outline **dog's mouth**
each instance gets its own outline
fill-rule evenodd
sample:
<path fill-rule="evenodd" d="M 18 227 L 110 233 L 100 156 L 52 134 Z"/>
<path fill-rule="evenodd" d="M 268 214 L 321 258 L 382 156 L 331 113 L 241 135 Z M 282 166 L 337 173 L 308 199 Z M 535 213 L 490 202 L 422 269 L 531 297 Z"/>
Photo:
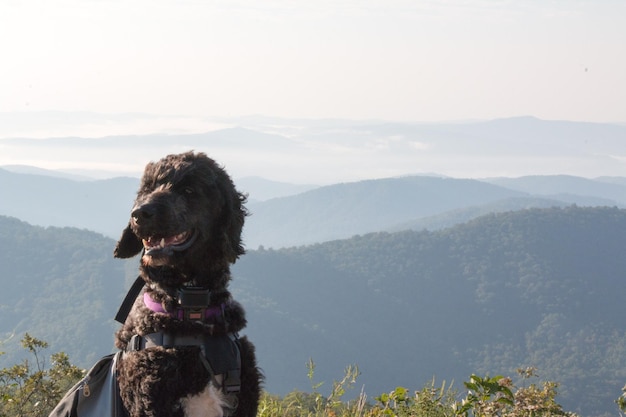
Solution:
<path fill-rule="evenodd" d="M 155 256 L 156 255 L 165 255 L 169 256 L 176 252 L 184 251 L 190 247 L 197 237 L 197 233 L 189 231 L 186 231 L 175 235 L 166 237 L 157 235 L 148 237 L 143 239 L 142 240 L 145 251 L 145 255 Z"/>

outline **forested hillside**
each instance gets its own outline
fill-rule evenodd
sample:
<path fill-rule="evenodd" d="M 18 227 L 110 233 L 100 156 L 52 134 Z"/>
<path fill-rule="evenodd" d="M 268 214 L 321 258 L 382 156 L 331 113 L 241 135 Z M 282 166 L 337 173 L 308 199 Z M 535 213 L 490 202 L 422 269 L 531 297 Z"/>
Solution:
<path fill-rule="evenodd" d="M 232 291 L 248 310 L 249 325 L 245 332 L 257 343 L 259 360 L 267 376 L 266 390 L 283 395 L 294 388 L 310 390 L 305 364 L 310 357 L 317 363 L 316 380 L 329 382 L 340 377 L 346 364 L 357 363 L 363 375 L 358 380 L 370 394 L 388 391 L 399 385 L 417 389 L 432 379 L 454 381 L 458 389 L 471 373 L 515 375 L 515 367 L 536 366 L 541 378 L 561 382 L 559 400 L 565 408 L 589 417 L 617 411 L 614 402 L 626 382 L 626 332 L 623 326 L 623 290 L 626 276 L 626 211 L 613 208 L 572 208 L 535 209 L 487 215 L 462 225 L 434 232 L 375 233 L 321 244 L 278 250 L 252 250 L 235 264 Z M 0 216 L 1 276 L 2 336 L 27 330 L 33 335 L 50 341 L 52 350 L 65 350 L 83 366 L 112 348 L 112 317 L 119 304 L 126 280 L 134 275 L 137 259 L 127 263 L 111 258 L 114 241 L 93 233 L 72 229 L 40 228 Z M 1 356 L 2 367 L 11 357 Z M 10 350 L 9 342 L 1 350 Z"/>
<path fill-rule="evenodd" d="M 53 349 L 65 350 L 77 364 L 86 366 L 103 354 L 112 351 L 113 315 L 125 290 L 125 264 L 112 258 L 113 241 L 96 233 L 72 228 L 36 227 L 12 218 L 0 216 L 0 314 L 0 340 L 4 342 L 0 349 L 8 354 L 0 358 L 3 364 L 15 360 L 15 352 L 23 333 L 27 331 L 49 342 Z"/>
<path fill-rule="evenodd" d="M 626 381 L 626 334 L 623 324 L 623 291 L 626 272 L 625 247 L 626 211 L 609 208 L 573 208 L 533 210 L 488 215 L 468 223 L 438 232 L 408 232 L 373 234 L 323 244 L 277 251 L 270 250 L 250 252 L 238 265 L 237 276 L 245 304 L 255 306 L 251 316 L 251 329 L 271 327 L 268 333 L 255 335 L 261 346 L 272 346 L 275 355 L 265 356 L 269 378 L 287 385 L 308 355 L 318 359 L 318 364 L 331 364 L 323 370 L 326 381 L 333 377 L 332 370 L 351 361 L 360 364 L 366 387 L 376 392 L 395 385 L 414 386 L 432 378 L 460 381 L 471 372 L 514 374 L 515 367 L 537 366 L 542 377 L 560 381 L 563 404 L 583 415 L 596 415 L 613 410 L 612 400 Z"/>

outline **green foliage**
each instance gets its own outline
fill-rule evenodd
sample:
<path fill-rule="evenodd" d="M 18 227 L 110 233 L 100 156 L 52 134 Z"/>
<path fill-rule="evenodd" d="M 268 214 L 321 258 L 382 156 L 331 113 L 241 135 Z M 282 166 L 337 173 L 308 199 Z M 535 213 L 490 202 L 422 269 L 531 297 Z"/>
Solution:
<path fill-rule="evenodd" d="M 356 381 L 356 375 L 353 367 L 348 367 L 342 380 L 334 384 L 332 393 L 326 398 L 317 391 L 321 384 L 314 384 L 312 394 L 295 391 L 282 398 L 266 394 L 263 396 L 258 417 L 554 417 L 561 416 L 576 417 L 575 413 L 563 411 L 562 406 L 555 401 L 557 384 L 553 382 L 544 382 L 539 385 L 533 384 L 517 388 L 509 377 L 497 376 L 493 377 L 473 375 L 463 384 L 468 390 L 466 397 L 459 401 L 456 392 L 444 382 L 436 388 L 434 379 L 419 391 L 411 392 L 406 388 L 398 387 L 388 393 L 384 393 L 375 398 L 376 404 L 368 404 L 366 394 L 362 391 L 355 400 L 343 402 L 340 396 L 333 396 L 338 392 L 344 394 L 344 388 L 350 388 Z M 517 369 L 519 374 L 524 380 L 536 377 L 534 368 Z M 315 366 L 310 360 L 308 366 L 310 377 Z"/>
<path fill-rule="evenodd" d="M 562 406 L 555 401 L 557 384 L 553 382 L 543 382 L 540 387 L 532 383 L 527 387 L 516 388 L 510 377 L 497 376 L 493 377 L 472 375 L 469 382 L 464 382 L 465 386 L 469 391 L 465 399 L 455 405 L 457 416 L 468 417 L 545 417 L 568 416 L 573 417 L 577 414 L 563 411 Z M 525 379 L 536 376 L 534 368 L 518 369 L 518 373 Z"/>
<path fill-rule="evenodd" d="M 362 390 L 355 399 L 347 401 L 343 400 L 343 396 L 353 388 L 359 373 L 357 366 L 349 366 L 345 369 L 343 378 L 334 382 L 331 391 L 328 396 L 323 396 L 318 390 L 324 383 L 317 383 L 313 381 L 315 366 L 314 361 L 310 360 L 307 364 L 308 376 L 312 385 L 312 393 L 293 391 L 282 398 L 265 393 L 262 398 L 257 417 L 410 417 L 454 417 L 453 407 L 455 394 L 444 382 L 440 388 L 436 388 L 433 380 L 431 385 L 425 386 L 421 391 L 417 391 L 412 394 L 406 388 L 398 387 L 389 393 L 384 393 L 375 398 L 376 402 L 373 406 L 367 402 L 367 394 Z"/>
<path fill-rule="evenodd" d="M 369 411 L 369 416 L 374 417 L 449 417 L 454 416 L 454 401 L 455 393 L 450 386 L 446 388 L 445 381 L 439 389 L 435 387 L 433 378 L 432 383 L 423 387 L 421 391 L 416 391 L 412 394 L 405 387 L 398 387 L 389 393 L 384 393 L 376 398 L 377 404 Z"/>
<path fill-rule="evenodd" d="M 307 363 L 307 375 L 311 384 L 312 392 L 306 393 L 299 391 L 293 391 L 282 398 L 265 393 L 262 398 L 257 417 L 321 417 L 326 416 L 333 417 L 342 416 L 340 417 L 361 416 L 365 405 L 365 396 L 363 392 L 356 401 L 343 402 L 343 397 L 348 390 L 352 389 L 359 374 L 358 366 L 351 365 L 345 368 L 343 378 L 338 381 L 334 381 L 331 391 L 328 396 L 323 396 L 318 390 L 323 386 L 323 382 L 314 382 L 315 370 L 315 362 L 310 358 Z"/>
<path fill-rule="evenodd" d="M 28 351 L 33 357 L 33 361 L 25 360 L 18 364 L 0 370 L 0 417 L 46 417 L 69 388 L 79 379 L 83 376 L 84 372 L 69 362 L 68 356 L 64 353 L 56 353 L 51 356 L 51 367 L 46 370 L 46 361 L 42 354 L 42 350 L 48 348 L 48 343 L 26 334 L 21 341 L 22 347 Z"/>
<path fill-rule="evenodd" d="M 457 414 L 461 416 L 467 417 L 471 415 L 477 416 L 498 415 L 507 408 L 514 406 L 514 396 L 510 388 L 511 384 L 510 379 L 500 376 L 490 377 L 481 377 L 476 375 L 472 375 L 469 382 L 463 383 L 469 391 L 466 398 L 461 403 L 461 407 L 457 409 Z"/>
<path fill-rule="evenodd" d="M 576 417 L 575 413 L 564 411 L 561 405 L 556 402 L 557 386 L 556 382 L 544 382 L 539 385 L 533 383 L 523 387 L 515 387 L 511 378 L 500 376 L 491 377 L 472 374 L 469 381 L 463 384 L 468 390 L 466 397 L 460 401 L 456 400 L 457 393 L 444 382 L 437 388 L 434 379 L 420 390 L 412 393 L 405 387 L 397 387 L 392 391 L 375 397 L 376 404 L 368 404 L 366 393 L 362 390 L 355 400 L 344 401 L 343 396 L 353 387 L 360 373 L 357 366 L 346 366 L 343 378 L 334 382 L 328 396 L 324 396 L 318 391 L 324 384 L 314 382 L 315 364 L 311 358 L 307 364 L 307 375 L 312 385 L 312 393 L 294 391 L 283 397 L 264 393 L 261 399 L 257 417 L 554 417 L 561 416 Z M 68 389 L 85 373 L 70 363 L 66 354 L 60 353 L 52 355 L 52 366 L 49 370 L 40 352 L 48 347 L 48 343 L 25 334 L 21 344 L 34 358 L 33 362 L 26 360 L 19 364 L 0 370 L 0 417 L 46 417 Z M 535 369 L 531 367 L 517 370 L 524 381 L 536 377 Z M 626 388 L 625 394 L 616 401 L 624 412 Z"/>
<path fill-rule="evenodd" d="M 626 387 L 625 385 L 622 389 L 622 395 L 615 401 L 617 404 L 620 410 L 624 413 L 626 413 Z"/>

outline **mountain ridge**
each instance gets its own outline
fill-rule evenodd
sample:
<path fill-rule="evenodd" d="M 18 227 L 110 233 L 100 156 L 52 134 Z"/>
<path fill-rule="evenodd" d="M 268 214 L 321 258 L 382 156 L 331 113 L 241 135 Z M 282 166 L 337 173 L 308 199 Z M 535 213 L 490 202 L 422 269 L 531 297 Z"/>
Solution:
<path fill-rule="evenodd" d="M 610 182 L 567 176 L 525 177 L 505 179 L 464 179 L 423 176 L 403 176 L 342 183 L 324 186 L 302 186 L 264 180 L 242 180 L 237 187 L 249 196 L 248 208 L 251 214 L 247 219 L 244 238 L 248 248 L 297 246 L 384 230 L 398 231 L 399 226 L 437 228 L 439 223 L 450 226 L 472 219 L 472 213 L 481 214 L 494 210 L 545 207 L 550 204 L 563 207 L 572 204 L 584 206 L 626 206 L 626 178 L 612 178 Z M 116 239 L 126 224 L 139 182 L 139 178 L 123 177 L 102 180 L 78 181 L 44 175 L 14 173 L 0 168 L 0 214 L 17 217 L 36 225 L 49 226 L 71 226 L 95 231 Z"/>
<path fill-rule="evenodd" d="M 88 138 L 82 137 L 30 139 L 0 138 L 3 153 L 0 157 L 0 165 L 33 163 L 45 167 L 80 169 L 101 169 L 139 175 L 145 163 L 168 154 L 192 149 L 205 152 L 226 166 L 234 177 L 260 176 L 280 181 L 326 184 L 375 178 L 399 176 L 415 172 L 437 172 L 450 177 L 496 177 L 505 173 L 509 177 L 532 174 L 539 175 L 562 173 L 590 178 L 602 176 L 620 176 L 624 174 L 625 162 L 619 155 L 626 155 L 626 125 L 543 120 L 525 117 L 472 122 L 428 123 L 334 120 L 330 121 L 259 118 L 240 118 L 217 123 L 222 127 L 199 132 L 136 134 L 114 134 Z"/>

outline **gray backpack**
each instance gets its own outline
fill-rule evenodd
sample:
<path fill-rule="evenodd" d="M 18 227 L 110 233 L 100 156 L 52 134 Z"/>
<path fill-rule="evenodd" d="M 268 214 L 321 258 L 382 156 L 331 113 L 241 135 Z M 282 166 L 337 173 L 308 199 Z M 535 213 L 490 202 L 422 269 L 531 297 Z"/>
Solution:
<path fill-rule="evenodd" d="M 116 371 L 116 364 L 119 356 L 124 353 L 120 352 L 108 355 L 100 359 L 88 372 L 85 377 L 71 388 L 52 411 L 49 417 L 127 417 L 119 392 Z"/>

